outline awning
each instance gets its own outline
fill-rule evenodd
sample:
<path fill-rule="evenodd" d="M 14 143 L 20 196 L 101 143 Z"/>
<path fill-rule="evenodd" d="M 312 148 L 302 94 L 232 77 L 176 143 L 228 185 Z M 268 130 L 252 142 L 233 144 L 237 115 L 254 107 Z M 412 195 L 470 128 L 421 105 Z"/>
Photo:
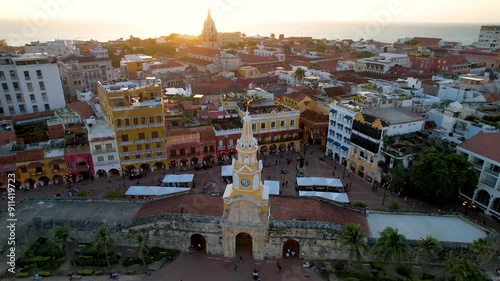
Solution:
<path fill-rule="evenodd" d="M 44 165 L 40 162 L 33 162 L 31 163 L 26 167 L 31 168 L 36 168 L 41 167 Z"/>
<path fill-rule="evenodd" d="M 232 173 L 233 169 L 232 165 L 225 165 L 221 167 L 221 176 L 224 177 L 228 177 L 232 176 Z"/>
<path fill-rule="evenodd" d="M 344 146 L 340 147 L 345 151 L 348 151 L 350 149 L 348 147 Z"/>
<path fill-rule="evenodd" d="M 331 108 L 330 113 L 335 114 L 338 112 L 334 109 L 332 109 Z"/>
<path fill-rule="evenodd" d="M 348 120 L 352 120 L 352 117 L 347 115 L 345 115 L 344 118 Z"/>
<path fill-rule="evenodd" d="M 181 174 L 177 175 L 171 174 L 170 175 L 166 175 L 162 181 L 162 183 L 188 183 L 193 182 L 194 178 L 194 174 Z"/>
<path fill-rule="evenodd" d="M 342 145 L 338 142 L 335 142 L 334 145 L 338 147 Z"/>
<path fill-rule="evenodd" d="M 263 184 L 269 188 L 269 194 L 272 195 L 279 195 L 280 193 L 280 183 L 279 181 L 275 181 L 265 180 Z"/>
<path fill-rule="evenodd" d="M 191 190 L 191 188 L 168 187 L 153 186 L 131 186 L 124 195 L 133 196 L 159 196 L 163 195 L 179 193 L 186 192 Z"/>
<path fill-rule="evenodd" d="M 324 192 L 304 191 L 300 191 L 298 196 L 315 197 L 319 197 L 330 200 L 343 203 L 349 203 L 349 201 L 348 197 L 346 193 Z"/>
<path fill-rule="evenodd" d="M 334 141 L 334 139 L 330 138 L 327 139 L 329 143 L 333 143 Z"/>
<path fill-rule="evenodd" d="M 335 131 L 331 129 L 328 131 L 332 134 L 336 133 L 335 132 Z"/>

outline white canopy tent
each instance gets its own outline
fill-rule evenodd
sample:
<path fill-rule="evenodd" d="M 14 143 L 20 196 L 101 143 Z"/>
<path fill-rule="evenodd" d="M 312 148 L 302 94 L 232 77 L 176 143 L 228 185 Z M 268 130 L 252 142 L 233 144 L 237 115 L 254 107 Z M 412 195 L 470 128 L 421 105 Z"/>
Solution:
<path fill-rule="evenodd" d="M 263 184 L 269 188 L 269 194 L 272 195 L 279 195 L 280 193 L 280 182 L 278 181 L 265 180 Z"/>
<path fill-rule="evenodd" d="M 179 193 L 191 190 L 190 188 L 169 187 L 153 186 L 131 186 L 124 195 L 131 196 L 157 196 L 170 194 Z"/>
<path fill-rule="evenodd" d="M 331 187 L 342 188 L 343 186 L 341 180 L 337 178 L 333 178 L 313 177 L 297 177 L 297 184 L 299 187 L 306 186 L 322 186 Z"/>
<path fill-rule="evenodd" d="M 162 186 L 168 186 L 172 187 L 172 185 L 177 185 L 188 184 L 193 183 L 194 179 L 194 174 L 182 174 L 176 175 L 172 174 L 170 175 L 166 175 L 162 181 L 161 187 Z"/>
<path fill-rule="evenodd" d="M 231 177 L 232 175 L 233 168 L 232 165 L 225 165 L 221 167 L 221 176 L 224 177 Z"/>
<path fill-rule="evenodd" d="M 299 191 L 299 196 L 315 197 L 319 197 L 330 200 L 343 203 L 348 203 L 350 202 L 348 198 L 347 193 L 324 192 L 312 191 Z"/>

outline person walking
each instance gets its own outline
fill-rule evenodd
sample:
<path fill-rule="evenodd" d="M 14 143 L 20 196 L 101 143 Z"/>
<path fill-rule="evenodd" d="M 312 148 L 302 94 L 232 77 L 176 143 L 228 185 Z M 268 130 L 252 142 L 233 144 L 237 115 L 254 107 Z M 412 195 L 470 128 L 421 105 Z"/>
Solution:
<path fill-rule="evenodd" d="M 243 260 L 243 256 L 241 254 L 239 257 L 240 262 L 241 264 Z"/>
<path fill-rule="evenodd" d="M 237 272 L 238 270 L 238 268 L 236 264 L 234 264 L 234 269 L 233 267 L 234 272 Z"/>

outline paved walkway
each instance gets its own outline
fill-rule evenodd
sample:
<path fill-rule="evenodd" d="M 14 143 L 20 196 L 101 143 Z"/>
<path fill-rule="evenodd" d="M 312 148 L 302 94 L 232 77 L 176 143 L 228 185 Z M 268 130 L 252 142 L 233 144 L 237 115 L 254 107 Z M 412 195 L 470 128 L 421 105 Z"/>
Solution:
<path fill-rule="evenodd" d="M 185 253 L 181 253 L 178 258 L 171 263 L 166 265 L 159 270 L 154 272 L 150 276 L 144 275 L 121 275 L 119 281 L 161 280 L 178 281 L 199 281 L 203 280 L 212 281 L 247 281 L 252 280 L 252 272 L 257 268 L 262 280 L 266 280 L 318 281 L 322 280 L 317 271 L 301 267 L 303 266 L 299 259 L 287 260 L 279 260 L 283 270 L 280 274 L 276 266 L 276 260 L 253 261 L 244 259 L 242 262 L 217 256 L 208 256 L 204 254 L 198 253 L 191 255 Z M 86 276 L 81 279 L 83 281 L 104 281 L 108 280 L 108 276 Z M 48 281 L 68 281 L 68 276 L 60 277 L 49 277 L 42 279 Z M 14 280 L 32 281 L 32 278 L 6 278 L 1 280 L 16 281 Z M 235 263 L 237 266 L 237 271 L 233 271 Z"/>

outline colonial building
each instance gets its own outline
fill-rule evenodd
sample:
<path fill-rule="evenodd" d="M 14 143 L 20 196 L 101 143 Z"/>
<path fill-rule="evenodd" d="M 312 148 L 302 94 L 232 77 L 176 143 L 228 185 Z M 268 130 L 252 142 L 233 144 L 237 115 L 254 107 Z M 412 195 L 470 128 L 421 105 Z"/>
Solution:
<path fill-rule="evenodd" d="M 54 40 L 56 41 L 42 42 L 31 42 L 30 44 L 26 44 L 24 48 L 26 53 L 30 53 L 47 54 L 53 56 L 59 56 L 57 57 L 72 55 L 80 55 L 80 51 L 73 45 L 71 41 L 61 40 Z"/>
<path fill-rule="evenodd" d="M 98 92 L 99 104 L 102 111 L 102 115 L 115 133 L 118 144 L 120 159 L 123 169 L 128 171 L 136 169 L 148 170 L 153 168 L 166 167 L 165 140 L 165 123 L 163 103 L 163 94 L 160 80 L 152 77 L 145 80 L 137 81 L 118 82 L 113 84 L 103 83 L 98 83 Z"/>
<path fill-rule="evenodd" d="M 415 114 L 412 107 L 408 107 L 398 108 L 392 107 L 390 108 L 381 108 L 364 110 L 356 114 L 352 124 L 352 129 L 350 141 L 351 147 L 349 151 L 349 169 L 363 178 L 372 183 L 381 182 L 380 173 L 378 169 L 378 162 L 384 158 L 381 153 L 381 150 L 387 137 L 407 134 L 419 131 L 423 128 L 425 118 L 420 115 Z"/>
<path fill-rule="evenodd" d="M 0 83 L 2 86 L 2 95 L 0 95 L 0 116 L 10 116 L 27 114 L 53 110 L 57 108 L 65 107 L 66 103 L 57 66 L 55 60 L 45 54 L 40 54 L 8 55 L 0 54 Z"/>
<path fill-rule="evenodd" d="M 184 170 L 202 167 L 203 166 L 213 166 L 215 163 L 215 142 L 213 130 L 211 126 L 206 126 L 202 127 L 198 127 L 177 129 L 171 129 L 167 131 L 166 143 L 166 147 L 168 167 L 173 173 L 176 170 Z"/>
<path fill-rule="evenodd" d="M 202 45 L 203 47 L 215 49 L 220 48 L 224 48 L 231 44 L 237 44 L 241 42 L 241 32 L 222 33 L 218 33 L 216 28 L 215 23 L 211 17 L 210 9 L 208 10 L 208 14 L 203 26 L 202 35 Z"/>
<path fill-rule="evenodd" d="M 479 176 L 478 184 L 474 191 L 470 193 L 464 190 L 461 191 L 461 195 L 464 196 L 481 209 L 485 211 L 485 214 L 493 216 L 500 220 L 500 153 L 498 144 L 500 143 L 500 133 L 480 133 L 457 146 L 457 153 L 467 158 L 473 165 L 475 171 Z"/>
<path fill-rule="evenodd" d="M 153 62 L 153 57 L 148 55 L 140 54 L 127 54 L 121 59 L 120 64 L 121 71 L 124 76 L 125 77 L 131 80 L 134 79 L 141 79 L 141 73 L 145 70 L 144 65 Z"/>
<path fill-rule="evenodd" d="M 60 58 L 58 62 L 59 71 L 65 95 L 69 101 L 77 101 L 77 90 L 82 91 L 89 91 L 96 92 L 97 88 L 97 81 L 105 82 L 113 80 L 113 70 L 110 59 L 106 57 L 82 56 L 71 55 Z"/>
<path fill-rule="evenodd" d="M 488 49 L 493 50 L 500 49 L 500 25 L 492 25 L 488 26 L 481 26 L 480 32 L 478 37 L 478 41 L 475 44 L 476 47 L 482 49 Z"/>
<path fill-rule="evenodd" d="M 326 144 L 326 140 L 329 121 L 328 116 L 311 110 L 306 110 L 300 113 L 300 129 L 304 131 L 302 141 L 304 143 L 319 144 L 323 146 Z"/>

